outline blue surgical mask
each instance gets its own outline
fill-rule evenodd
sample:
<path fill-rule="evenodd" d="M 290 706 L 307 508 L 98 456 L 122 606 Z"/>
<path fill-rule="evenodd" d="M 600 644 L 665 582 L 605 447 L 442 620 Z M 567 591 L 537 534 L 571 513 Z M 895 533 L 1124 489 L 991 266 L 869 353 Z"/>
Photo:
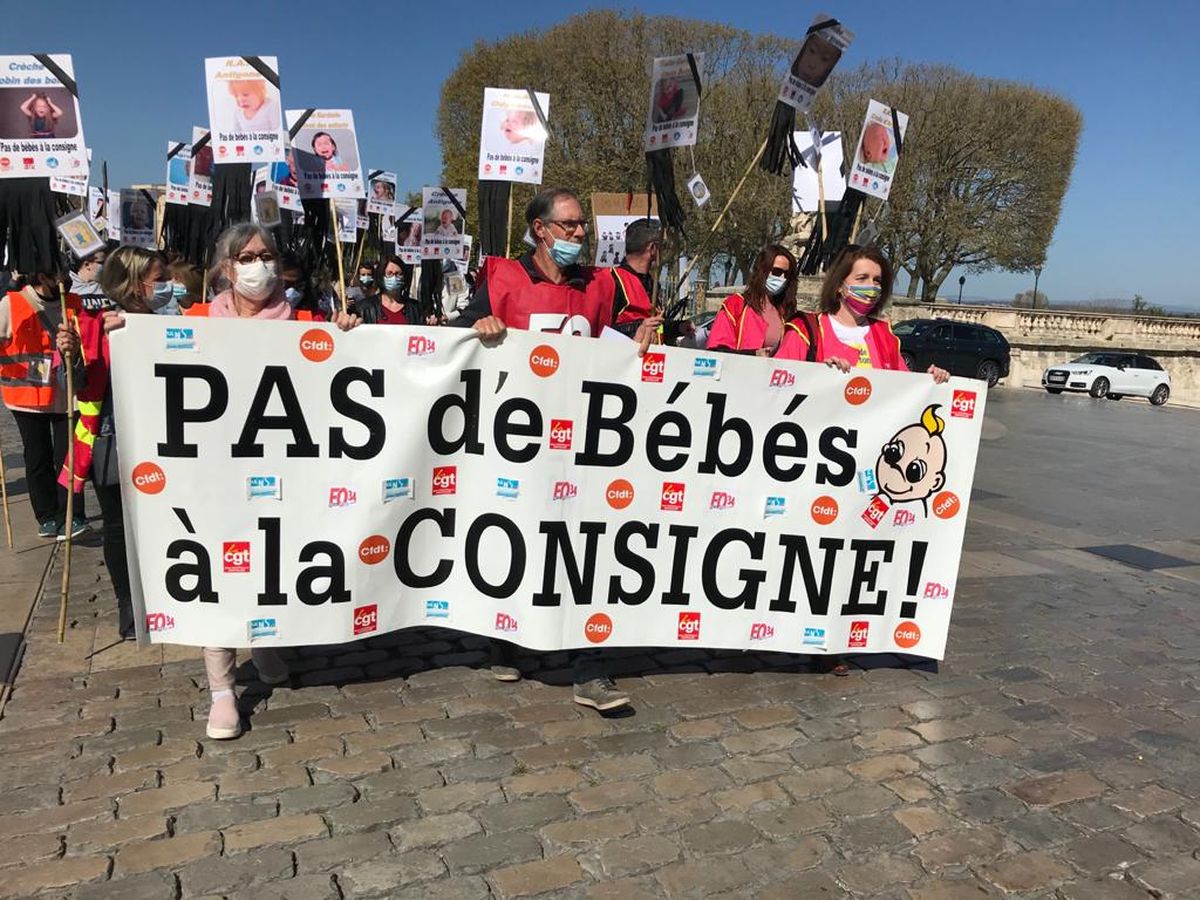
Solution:
<path fill-rule="evenodd" d="M 560 267 L 565 267 L 573 265 L 578 261 L 583 248 L 582 244 L 556 238 L 549 252 L 551 259 Z"/>
<path fill-rule="evenodd" d="M 171 281 L 160 281 L 154 283 L 152 296 L 146 300 L 146 305 L 151 311 L 155 311 L 164 307 L 171 302 L 174 296 Z"/>
<path fill-rule="evenodd" d="M 179 282 L 172 282 L 172 296 L 177 301 L 184 299 L 187 295 L 188 291 L 186 286 Z"/>
<path fill-rule="evenodd" d="M 364 285 L 369 285 L 373 283 L 374 279 L 372 275 L 359 275 L 359 282 Z"/>
<path fill-rule="evenodd" d="M 402 279 L 400 276 L 385 275 L 383 281 L 384 289 L 389 292 L 394 292 L 400 290 L 403 284 Z"/>
<path fill-rule="evenodd" d="M 765 280 L 765 287 L 768 293 L 772 296 L 777 296 L 783 292 L 787 282 L 786 276 L 772 275 L 768 275 Z"/>
<path fill-rule="evenodd" d="M 290 305 L 294 307 L 303 299 L 303 295 L 301 291 L 294 287 L 287 287 L 284 293 L 285 298 Z"/>

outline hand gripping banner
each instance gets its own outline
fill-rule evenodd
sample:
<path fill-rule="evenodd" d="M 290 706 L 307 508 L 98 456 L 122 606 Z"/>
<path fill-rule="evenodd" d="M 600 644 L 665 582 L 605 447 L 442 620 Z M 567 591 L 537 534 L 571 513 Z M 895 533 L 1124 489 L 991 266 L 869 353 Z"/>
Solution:
<path fill-rule="evenodd" d="M 940 659 L 944 655 L 985 399 L 980 382 L 956 379 L 939 387 L 926 375 L 859 369 L 848 376 L 822 365 L 667 348 L 639 358 L 632 343 L 513 331 L 497 346 L 485 346 L 470 330 L 364 326 L 348 333 L 312 324 L 134 316 L 113 336 L 113 382 L 130 560 L 143 640 L 212 646 L 330 644 L 425 624 L 502 638 L 538 650 L 600 646 L 673 646 L 746 648 L 807 653 L 904 652 Z"/>

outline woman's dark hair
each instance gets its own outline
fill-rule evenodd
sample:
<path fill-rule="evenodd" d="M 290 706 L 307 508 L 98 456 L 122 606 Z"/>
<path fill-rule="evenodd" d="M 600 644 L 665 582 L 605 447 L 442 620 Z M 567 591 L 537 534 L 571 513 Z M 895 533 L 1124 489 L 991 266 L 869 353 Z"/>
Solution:
<path fill-rule="evenodd" d="M 323 131 L 318 131 L 312 136 L 311 145 L 313 150 L 315 153 L 315 143 L 318 138 L 322 136 L 328 138 L 333 147 L 335 155 L 337 152 L 338 148 L 335 140 L 330 133 Z"/>
<path fill-rule="evenodd" d="M 785 321 L 795 313 L 798 270 L 797 262 L 793 254 L 780 244 L 769 244 L 760 250 L 755 259 L 743 298 L 754 311 L 761 314 L 765 300 L 769 300 L 776 308 Z M 788 260 L 789 272 L 784 290 L 778 297 L 772 297 L 766 290 L 765 282 L 778 256 L 783 256 Z"/>
<path fill-rule="evenodd" d="M 867 259 L 879 265 L 881 272 L 880 299 L 872 313 L 872 319 L 878 315 L 891 297 L 894 279 L 894 274 L 891 264 L 881 251 L 876 246 L 862 246 L 851 244 L 846 246 L 834 261 L 827 272 L 819 294 L 818 309 L 820 313 L 835 314 L 841 306 L 840 293 L 842 285 L 851 273 L 857 261 Z"/>

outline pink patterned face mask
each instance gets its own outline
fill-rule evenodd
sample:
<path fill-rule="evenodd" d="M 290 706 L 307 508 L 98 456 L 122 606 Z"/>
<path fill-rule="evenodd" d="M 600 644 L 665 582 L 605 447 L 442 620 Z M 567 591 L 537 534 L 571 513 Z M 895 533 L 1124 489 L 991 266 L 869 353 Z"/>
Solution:
<path fill-rule="evenodd" d="M 864 317 L 870 314 L 878 304 L 882 291 L 877 285 L 845 285 L 843 289 L 841 301 L 855 316 Z"/>

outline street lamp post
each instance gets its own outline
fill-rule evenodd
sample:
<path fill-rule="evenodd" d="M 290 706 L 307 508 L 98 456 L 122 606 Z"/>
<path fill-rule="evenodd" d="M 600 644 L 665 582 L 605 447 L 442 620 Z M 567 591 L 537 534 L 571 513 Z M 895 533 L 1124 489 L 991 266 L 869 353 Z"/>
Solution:
<path fill-rule="evenodd" d="M 965 275 L 960 275 L 958 282 L 959 286 L 958 299 L 958 305 L 962 305 L 962 294 L 966 279 Z"/>
<path fill-rule="evenodd" d="M 1043 266 L 1039 265 L 1034 267 L 1035 278 L 1034 289 L 1031 305 L 1031 308 L 1036 309 L 1038 304 L 1038 284 Z"/>

